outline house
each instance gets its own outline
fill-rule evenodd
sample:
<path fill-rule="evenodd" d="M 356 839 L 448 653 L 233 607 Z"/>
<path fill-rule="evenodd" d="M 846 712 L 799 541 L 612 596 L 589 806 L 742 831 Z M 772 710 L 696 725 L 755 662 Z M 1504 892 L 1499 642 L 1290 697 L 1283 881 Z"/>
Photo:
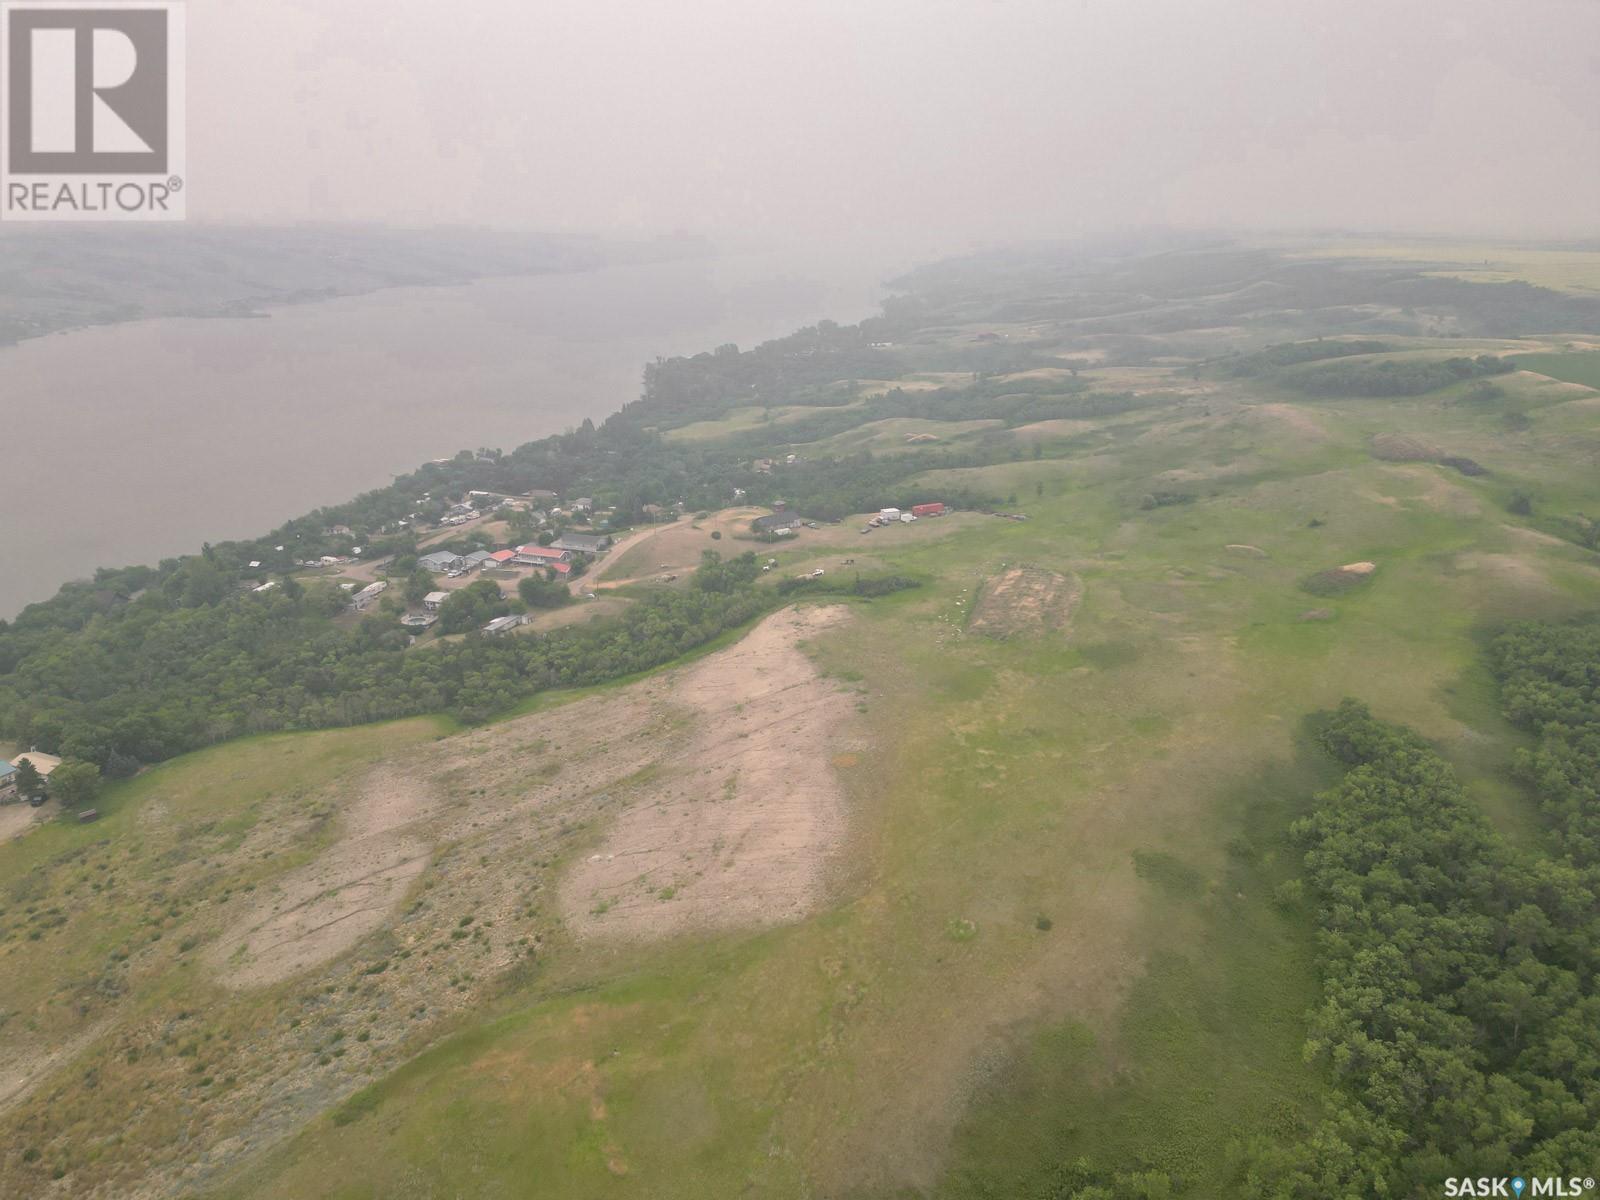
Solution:
<path fill-rule="evenodd" d="M 594 502 L 592 498 L 585 497 L 581 497 L 574 500 L 570 507 L 573 512 L 586 511 L 584 512 L 592 511 L 594 507 Z"/>
<path fill-rule="evenodd" d="M 611 544 L 611 540 L 608 536 L 573 533 L 565 533 L 552 543 L 553 548 L 594 555 L 604 554 Z"/>
<path fill-rule="evenodd" d="M 482 632 L 491 636 L 509 632 L 525 624 L 529 618 L 524 614 L 516 614 L 496 618 L 487 623 L 483 628 Z"/>
<path fill-rule="evenodd" d="M 930 502 L 912 505 L 911 513 L 919 518 L 944 515 L 946 511 L 945 505 L 941 502 Z"/>
<path fill-rule="evenodd" d="M 451 571 L 458 571 L 464 568 L 465 560 L 462 556 L 446 551 L 437 551 L 420 557 L 418 561 L 419 566 L 432 573 L 445 573 Z"/>
<path fill-rule="evenodd" d="M 351 607 L 356 611 L 363 611 L 373 603 L 387 589 L 388 585 L 386 581 L 377 581 L 355 593 L 351 598 Z"/>
<path fill-rule="evenodd" d="M 548 566 L 558 563 L 570 563 L 572 554 L 571 550 L 529 544 L 517 548 L 511 563 L 521 566 Z"/>
<path fill-rule="evenodd" d="M 430 612 L 437 612 L 442 605 L 449 597 L 449 592 L 436 591 L 427 594 L 424 598 L 423 604 L 425 609 Z"/>
<path fill-rule="evenodd" d="M 47 779 L 61 760 L 55 756 L 33 751 L 29 751 L 17 757 L 14 764 L 0 759 L 0 800 L 12 800 L 17 781 L 17 766 L 24 761 L 31 762 L 41 777 Z M 41 797 L 37 797 L 33 800 L 36 805 L 43 802 Z"/>
<path fill-rule="evenodd" d="M 18 766 L 24 761 L 31 762 L 41 777 L 48 779 L 57 766 L 61 764 L 61 759 L 57 756 L 31 750 L 17 756 L 13 761 L 13 767 Z"/>
<path fill-rule="evenodd" d="M 496 566 L 505 566 L 511 563 L 516 555 L 515 551 L 508 549 L 496 551 L 489 555 L 491 562 Z"/>
<path fill-rule="evenodd" d="M 480 570 L 494 563 L 494 556 L 488 551 L 478 550 L 464 556 L 467 570 Z"/>

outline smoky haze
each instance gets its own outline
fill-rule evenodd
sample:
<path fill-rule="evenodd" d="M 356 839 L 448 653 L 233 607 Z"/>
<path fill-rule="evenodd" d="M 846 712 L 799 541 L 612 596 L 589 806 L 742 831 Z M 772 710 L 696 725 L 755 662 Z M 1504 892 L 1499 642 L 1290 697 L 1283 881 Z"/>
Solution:
<path fill-rule="evenodd" d="M 1554 236 L 1591 232 L 1600 197 L 1600 9 L 1596 0 L 973 0 L 674 0 L 669 4 L 596 0 L 190 0 L 191 211 L 197 219 L 234 221 L 355 221 L 770 237 L 896 234 L 981 242 L 1072 235 L 1111 225 L 1296 228 L 1334 226 Z"/>

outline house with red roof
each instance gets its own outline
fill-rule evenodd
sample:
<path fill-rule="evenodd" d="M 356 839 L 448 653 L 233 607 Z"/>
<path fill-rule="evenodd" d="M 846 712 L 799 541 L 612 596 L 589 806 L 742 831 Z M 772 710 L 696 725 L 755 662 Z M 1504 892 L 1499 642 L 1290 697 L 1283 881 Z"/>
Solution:
<path fill-rule="evenodd" d="M 514 565 L 529 566 L 549 566 L 557 563 L 571 564 L 572 551 L 530 544 L 518 547 L 511 561 Z"/>

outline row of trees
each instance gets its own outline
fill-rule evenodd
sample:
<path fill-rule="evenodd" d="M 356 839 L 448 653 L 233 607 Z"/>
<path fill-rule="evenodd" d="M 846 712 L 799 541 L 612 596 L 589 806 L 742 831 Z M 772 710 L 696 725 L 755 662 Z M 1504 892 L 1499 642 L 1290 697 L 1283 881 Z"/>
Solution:
<path fill-rule="evenodd" d="M 1474 358 L 1454 357 L 1443 360 L 1386 360 L 1375 362 L 1336 362 L 1286 375 L 1286 381 L 1308 395 L 1322 397 L 1338 396 L 1391 397 L 1420 395 L 1466 380 L 1507 373 L 1515 369 L 1513 362 L 1490 355 L 1481 355 Z"/>
<path fill-rule="evenodd" d="M 500 602 L 494 585 L 481 582 L 453 594 L 444 617 L 470 631 L 464 640 L 442 643 L 425 654 L 407 653 L 408 635 L 390 618 L 374 614 L 349 631 L 329 622 L 327 605 L 342 600 L 334 589 L 310 588 L 295 596 L 281 589 L 190 608 L 136 603 L 119 619 L 95 619 L 74 635 L 49 639 L 0 680 L 0 731 L 10 739 L 104 767 L 114 774 L 242 734 L 335 726 L 441 711 L 479 721 L 544 688 L 592 684 L 662 664 L 754 617 L 771 599 L 748 584 L 650 594 L 612 623 L 561 630 L 539 638 L 484 638 L 475 632 Z"/>

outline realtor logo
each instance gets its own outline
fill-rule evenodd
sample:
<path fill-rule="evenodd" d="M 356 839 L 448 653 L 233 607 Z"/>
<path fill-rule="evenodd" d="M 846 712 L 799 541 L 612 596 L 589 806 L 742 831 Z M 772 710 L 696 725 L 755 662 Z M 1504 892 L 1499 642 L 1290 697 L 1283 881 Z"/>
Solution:
<path fill-rule="evenodd" d="M 173 220 L 184 216 L 184 8 L 171 0 L 0 0 L 0 209 L 5 220 Z"/>

